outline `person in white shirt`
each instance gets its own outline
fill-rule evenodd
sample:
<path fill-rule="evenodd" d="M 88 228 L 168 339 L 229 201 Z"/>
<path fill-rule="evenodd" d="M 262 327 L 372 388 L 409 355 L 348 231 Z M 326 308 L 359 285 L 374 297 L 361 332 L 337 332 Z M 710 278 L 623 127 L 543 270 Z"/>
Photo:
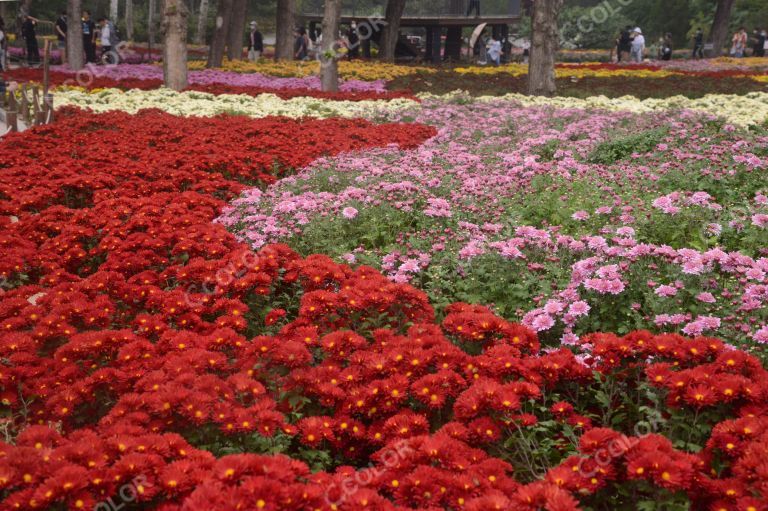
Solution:
<path fill-rule="evenodd" d="M 633 30 L 634 36 L 631 43 L 631 51 L 630 60 L 635 62 L 642 63 L 645 49 L 645 40 L 641 30 L 639 27 L 638 27 Z"/>
<path fill-rule="evenodd" d="M 496 39 L 494 36 L 491 36 L 488 46 L 488 56 L 490 60 L 495 66 L 499 66 L 500 62 L 501 52 L 501 41 Z"/>
<path fill-rule="evenodd" d="M 100 29 L 98 35 L 98 40 L 101 47 L 101 61 L 106 64 L 114 64 L 118 63 L 118 56 L 116 51 L 116 47 L 119 42 L 117 31 L 114 25 L 109 19 L 102 18 L 98 21 Z"/>

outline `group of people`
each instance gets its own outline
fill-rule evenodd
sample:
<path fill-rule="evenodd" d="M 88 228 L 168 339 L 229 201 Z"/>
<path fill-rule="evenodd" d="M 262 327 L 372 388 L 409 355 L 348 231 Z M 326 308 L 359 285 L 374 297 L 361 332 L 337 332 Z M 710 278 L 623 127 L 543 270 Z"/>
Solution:
<path fill-rule="evenodd" d="M 118 28 L 112 21 L 105 17 L 99 18 L 96 23 L 92 20 L 90 11 L 83 10 L 80 21 L 83 49 L 87 63 L 117 64 L 119 59 L 115 50 L 120 41 L 120 36 Z M 62 11 L 55 24 L 55 29 L 59 47 L 62 53 L 62 61 L 66 64 L 67 58 L 68 20 L 66 11 Z M 100 53 L 97 57 L 97 49 L 100 49 Z"/>
<path fill-rule="evenodd" d="M 91 17 L 90 11 L 84 10 L 81 16 L 81 29 L 84 55 L 88 63 L 117 63 L 118 57 L 115 49 L 120 40 L 119 32 L 115 24 L 106 17 L 99 18 L 95 24 Z M 28 65 L 33 66 L 40 64 L 40 54 L 37 40 L 36 27 L 40 20 L 26 13 L 23 18 L 23 22 L 21 26 L 21 35 L 25 42 L 27 61 Z M 62 56 L 62 64 L 67 62 L 68 19 L 66 11 L 62 11 L 54 24 L 59 49 Z M 3 29 L 3 36 L 0 42 L 7 40 Z M 96 55 L 99 48 L 100 54 Z"/>
<path fill-rule="evenodd" d="M 616 57 L 618 62 L 626 61 L 639 62 L 643 62 L 646 44 L 645 38 L 640 27 L 633 28 L 628 24 L 624 29 L 620 31 L 618 38 L 616 40 Z M 671 35 L 670 37 L 669 54 L 669 58 L 671 58 Z"/>
<path fill-rule="evenodd" d="M 294 29 L 294 60 L 310 60 L 318 57 L 324 36 L 319 28 L 315 28 L 311 35 L 305 27 L 299 26 Z M 352 59 L 359 58 L 362 45 L 364 56 L 370 56 L 367 44 L 369 41 L 360 37 L 356 22 L 352 21 L 347 30 L 340 30 L 336 42 L 335 47 L 339 49 L 345 49 L 347 58 Z"/>
<path fill-rule="evenodd" d="M 490 63 L 496 66 L 500 66 L 502 59 L 502 55 L 509 59 L 512 52 L 512 44 L 507 37 L 498 37 L 492 33 L 489 37 L 485 32 L 482 32 L 475 42 L 473 49 L 473 53 L 478 59 L 478 63 L 482 65 Z M 526 41 L 524 48 L 524 57 L 527 56 L 530 46 Z"/>
<path fill-rule="evenodd" d="M 751 56 L 763 58 L 768 50 L 768 34 L 765 29 L 755 28 L 750 38 L 745 28 L 741 27 L 732 37 L 730 55 L 739 58 L 746 57 L 751 46 Z M 645 39 L 639 26 L 633 29 L 627 25 L 620 33 L 616 41 L 616 60 L 619 62 L 623 61 L 642 62 L 645 54 Z M 657 59 L 662 60 L 671 60 L 673 53 L 673 38 L 671 33 L 667 33 L 658 40 Z M 704 58 L 705 43 L 703 30 L 698 27 L 693 36 L 693 49 L 691 57 L 695 59 Z"/>
<path fill-rule="evenodd" d="M 747 57 L 748 47 L 751 47 L 751 56 L 756 57 L 764 57 L 768 48 L 768 32 L 764 29 L 754 28 L 751 38 L 744 27 L 740 27 L 738 31 L 733 36 L 731 41 L 732 43 L 730 55 L 737 58 Z"/>

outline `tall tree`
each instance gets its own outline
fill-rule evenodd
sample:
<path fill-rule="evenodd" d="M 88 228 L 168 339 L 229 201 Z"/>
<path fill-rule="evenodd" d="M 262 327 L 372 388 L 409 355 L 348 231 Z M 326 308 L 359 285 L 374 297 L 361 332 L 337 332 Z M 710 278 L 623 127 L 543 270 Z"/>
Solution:
<path fill-rule="evenodd" d="M 110 0 L 109 13 L 109 19 L 114 23 L 116 23 L 118 18 L 118 0 Z"/>
<path fill-rule="evenodd" d="M 213 36 L 211 41 L 207 66 L 208 68 L 220 67 L 222 64 L 227 41 L 227 35 L 229 31 L 230 21 L 232 14 L 233 0 L 218 0 L 217 11 Z"/>
<path fill-rule="evenodd" d="M 321 51 L 320 68 L 321 87 L 323 91 L 338 91 L 339 85 L 338 66 L 338 62 L 336 53 L 339 36 L 339 29 L 341 13 L 341 6 L 342 0 L 325 0 L 324 5 L 324 14 L 322 22 L 322 40 Z"/>
<path fill-rule="evenodd" d="M 188 83 L 187 68 L 187 24 L 188 10 L 184 0 L 164 0 L 164 7 L 162 27 L 164 39 L 163 52 L 163 65 L 164 83 L 166 87 L 179 91 L 187 87 Z"/>
<path fill-rule="evenodd" d="M 128 40 L 131 41 L 133 40 L 134 27 L 133 10 L 133 0 L 125 0 L 125 13 L 126 35 Z"/>
<path fill-rule="evenodd" d="M 147 25 L 148 37 L 150 45 L 155 45 L 156 40 L 155 33 L 155 22 L 156 0 L 149 0 L 148 6 L 147 17 Z"/>
<path fill-rule="evenodd" d="M 714 18 L 710 32 L 710 41 L 713 45 L 712 56 L 716 57 L 721 55 L 727 40 L 731 13 L 735 0 L 717 0 L 717 5 Z"/>
<path fill-rule="evenodd" d="M 68 21 L 67 26 L 67 56 L 70 69 L 75 70 L 79 70 L 84 67 L 85 61 L 81 20 L 82 8 L 81 0 L 67 0 L 67 17 Z"/>
<path fill-rule="evenodd" d="M 201 0 L 199 10 L 196 29 L 194 43 L 200 45 L 205 44 L 205 36 L 207 21 L 209 5 L 209 0 Z"/>
<path fill-rule="evenodd" d="M 294 43 L 293 31 L 294 29 L 294 22 L 295 0 L 277 0 L 277 14 L 276 18 L 277 28 L 276 39 L 275 58 L 278 60 L 292 60 L 294 53 L 293 47 Z"/>
<path fill-rule="evenodd" d="M 235 60 L 242 59 L 247 9 L 247 5 L 246 0 L 233 0 L 232 14 L 230 18 L 230 24 L 227 36 L 227 56 L 229 60 Z"/>
<path fill-rule="evenodd" d="M 401 18 L 403 14 L 406 0 L 388 0 L 385 12 L 385 23 L 383 27 L 379 46 L 380 54 L 380 58 L 385 61 L 393 61 L 395 56 L 395 50 L 398 38 Z M 376 26 L 372 29 L 376 30 L 380 27 Z"/>
<path fill-rule="evenodd" d="M 528 91 L 529 95 L 552 96 L 556 93 L 555 72 L 555 60 L 558 43 L 558 25 L 557 21 L 559 13 L 563 5 L 563 0 L 534 0 L 531 24 L 532 28 L 532 38 L 528 74 Z"/>

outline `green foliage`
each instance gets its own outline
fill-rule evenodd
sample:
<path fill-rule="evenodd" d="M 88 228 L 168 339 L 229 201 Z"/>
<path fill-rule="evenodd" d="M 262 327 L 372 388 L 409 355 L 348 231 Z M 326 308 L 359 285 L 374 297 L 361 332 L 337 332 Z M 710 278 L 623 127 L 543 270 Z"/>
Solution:
<path fill-rule="evenodd" d="M 632 24 L 632 20 L 625 15 L 621 6 L 617 4 L 607 7 L 611 3 L 603 3 L 590 7 L 582 7 L 574 6 L 564 8 L 560 15 L 559 20 L 561 46 L 590 49 L 603 48 L 608 48 L 612 46 L 620 31 L 624 26 Z"/>
<path fill-rule="evenodd" d="M 652 151 L 661 141 L 668 132 L 667 128 L 655 128 L 655 129 L 620 137 L 603 142 L 599 144 L 588 158 L 589 163 L 609 165 L 621 160 L 623 160 L 635 153 L 642 154 Z"/>
<path fill-rule="evenodd" d="M 526 150 L 537 155 L 537 164 L 558 167 L 565 157 L 602 164 L 571 173 L 535 172 L 519 191 L 494 198 L 494 207 L 505 213 L 499 218 L 500 230 L 487 237 L 488 243 L 515 238 L 518 226 L 557 227 L 557 234 L 577 238 L 599 234 L 609 238 L 621 227 L 631 225 L 637 242 L 704 251 L 715 246 L 759 258 L 768 242 L 768 231 L 752 224 L 755 194 L 767 192 L 762 174 L 735 163 L 733 172 L 710 172 L 711 163 L 705 159 L 686 158 L 684 164 L 653 171 L 684 145 L 670 138 L 668 127 L 639 128 L 631 118 L 617 121 L 602 141 L 550 135 Z M 460 255 L 468 242 L 462 222 L 483 225 L 487 218 L 476 198 L 455 193 L 462 186 L 444 161 L 435 155 L 431 165 L 447 167 L 440 181 L 429 187 L 429 193 L 394 193 L 380 203 L 347 201 L 338 208 L 350 206 L 360 211 L 354 219 L 346 219 L 339 210 L 311 214 L 299 233 L 283 239 L 302 254 L 324 253 L 338 260 L 354 257 L 354 263 L 381 268 L 385 256 L 391 261 L 383 269 L 392 276 L 405 260 L 425 254 L 430 261 L 410 275 L 410 282 L 427 293 L 440 318 L 446 306 L 458 301 L 491 306 L 501 316 L 519 322 L 525 313 L 541 306 L 570 284 L 573 264 L 589 255 L 577 249 L 536 247 L 531 243 L 522 248 L 522 258 L 507 258 L 488 245 L 472 258 Z M 643 257 L 631 262 L 621 257 L 602 259 L 601 265 L 621 264 L 624 289 L 611 296 L 581 287 L 580 292 L 592 310 L 577 320 L 574 332 L 612 331 L 621 334 L 652 326 L 652 318 L 662 314 L 744 316 L 737 301 L 719 298 L 743 294 L 743 285 L 729 273 L 714 270 L 703 275 L 690 274 L 661 257 Z M 376 191 L 401 181 L 403 176 L 339 170 L 331 166 L 321 166 L 283 189 L 294 194 L 306 192 L 339 194 L 350 187 Z M 651 205 L 660 196 L 685 190 L 707 192 L 722 209 L 686 203 L 685 192 L 679 198 L 680 211 L 672 216 Z M 465 134 L 481 148 L 475 153 L 483 164 L 494 165 L 508 146 L 496 147 L 478 131 Z M 733 137 L 715 120 L 701 129 L 701 144 L 723 144 Z M 423 213 L 429 197 L 442 198 L 452 205 L 451 217 L 430 217 Z M 560 321 L 539 335 L 546 346 L 559 346 L 565 327 Z M 750 145 L 750 152 L 759 156 L 768 151 L 757 133 L 741 132 Z M 730 322 L 714 334 L 752 345 Z M 660 297 L 654 291 L 660 284 L 676 284 L 680 287 L 675 297 Z M 567 130 L 572 121 L 568 116 L 548 121 L 553 132 Z M 515 144 L 521 128 L 511 124 L 498 129 Z M 716 304 L 703 302 L 696 297 L 704 291 L 716 294 Z M 755 322 L 768 320 L 768 311 L 756 310 L 749 313 Z M 716 224 L 722 231 L 714 235 L 708 224 Z M 627 206 L 632 220 L 621 218 Z M 758 347 L 752 347 L 754 355 L 761 356 Z"/>

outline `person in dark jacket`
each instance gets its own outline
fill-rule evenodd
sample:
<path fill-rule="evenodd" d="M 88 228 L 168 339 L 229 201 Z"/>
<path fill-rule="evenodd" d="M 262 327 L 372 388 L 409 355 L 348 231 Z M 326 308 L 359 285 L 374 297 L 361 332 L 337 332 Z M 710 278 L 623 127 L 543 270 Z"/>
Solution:
<path fill-rule="evenodd" d="M 67 43 L 66 39 L 67 35 L 67 13 L 64 9 L 60 14 L 55 23 L 55 31 L 58 43 L 58 47 L 61 53 L 62 64 L 67 64 Z"/>
<path fill-rule="evenodd" d="M 766 32 L 756 27 L 753 32 L 753 57 L 764 57 L 765 55 Z"/>
<path fill-rule="evenodd" d="M 673 38 L 671 33 L 666 33 L 661 42 L 660 52 L 660 56 L 661 60 L 667 61 L 671 60 L 673 52 Z"/>
<path fill-rule="evenodd" d="M 86 57 L 86 61 L 90 63 L 97 63 L 96 48 L 96 25 L 90 17 L 90 12 L 84 9 L 82 16 L 82 21 L 81 19 L 82 27 L 83 47 Z"/>
<path fill-rule="evenodd" d="M 294 47 L 294 56 L 295 60 L 306 60 L 308 56 L 308 47 L 307 43 L 306 30 L 302 27 L 298 28 L 294 31 L 295 40 Z"/>
<path fill-rule="evenodd" d="M 263 37 L 261 33 L 258 29 L 256 21 L 250 21 L 250 29 L 248 37 L 248 60 L 252 61 L 256 61 L 260 58 L 263 51 Z"/>
<path fill-rule="evenodd" d="M 38 46 L 36 32 L 37 19 L 29 15 L 25 15 L 21 30 L 21 34 L 25 41 L 27 50 L 27 61 L 30 66 L 39 64 L 40 60 L 39 48 Z"/>
<path fill-rule="evenodd" d="M 698 58 L 700 59 L 704 58 L 703 50 L 704 46 L 704 37 L 702 29 L 698 28 L 695 34 L 694 39 L 694 46 L 692 56 L 694 59 Z"/>
<path fill-rule="evenodd" d="M 8 43 L 4 19 L 0 15 L 0 71 L 4 71 L 6 68 L 6 55 Z"/>
<path fill-rule="evenodd" d="M 617 48 L 617 62 L 621 62 L 622 60 L 627 61 L 629 60 L 629 55 L 631 51 L 631 38 L 630 34 L 631 30 L 631 26 L 627 26 L 622 30 L 620 32 L 616 42 Z"/>
<path fill-rule="evenodd" d="M 349 44 L 348 51 L 348 56 L 350 60 L 354 59 L 359 57 L 359 53 L 360 41 L 357 29 L 357 25 L 355 21 L 352 21 L 349 31 L 347 33 L 347 40 Z"/>

